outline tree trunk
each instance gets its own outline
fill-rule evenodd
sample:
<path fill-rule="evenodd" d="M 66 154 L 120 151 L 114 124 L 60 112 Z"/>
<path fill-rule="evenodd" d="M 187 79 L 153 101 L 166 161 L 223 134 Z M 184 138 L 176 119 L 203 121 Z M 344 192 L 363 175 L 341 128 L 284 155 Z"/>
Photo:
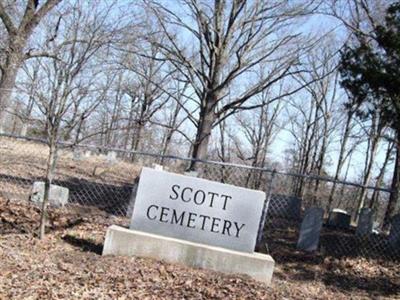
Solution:
<path fill-rule="evenodd" d="M 208 153 L 208 147 L 213 126 L 216 120 L 216 116 L 214 112 L 213 105 L 211 101 L 207 101 L 206 107 L 201 109 L 200 114 L 199 122 L 197 130 L 196 137 L 195 141 L 193 145 L 192 155 L 191 156 L 193 160 L 190 162 L 189 170 L 196 170 L 197 166 L 196 160 L 203 160 L 207 159 Z"/>
<path fill-rule="evenodd" d="M 400 127 L 397 131 L 396 146 L 395 144 L 396 150 L 396 156 L 393 175 L 392 180 L 391 188 L 392 192 L 391 192 L 388 205 L 385 213 L 383 225 L 384 228 L 387 229 L 390 223 L 390 219 L 395 213 L 397 208 L 400 202 L 399 198 L 400 194 L 399 188 L 400 190 Z"/>
<path fill-rule="evenodd" d="M 376 151 L 377 153 L 377 148 L 379 140 L 379 136 L 380 132 L 378 132 L 377 135 L 372 138 L 370 153 L 370 155 L 365 172 L 362 184 L 360 196 L 359 197 L 355 219 L 357 222 L 359 214 L 361 210 L 365 205 L 365 200 L 367 192 L 366 186 L 368 185 L 372 174 L 372 167 L 375 161 Z"/>
<path fill-rule="evenodd" d="M 173 129 L 168 129 L 167 134 L 166 132 L 166 136 L 164 139 L 163 146 L 161 154 L 162 156 L 160 162 L 161 165 L 164 165 L 165 163 L 165 157 L 163 156 L 167 155 L 172 138 L 174 131 Z"/>
<path fill-rule="evenodd" d="M 300 168 L 299 173 L 303 175 L 307 175 L 312 169 L 310 167 L 311 152 L 313 149 L 313 143 L 315 140 L 316 131 L 317 127 L 316 125 L 318 117 L 318 108 L 311 108 L 309 114 L 305 132 L 303 145 L 304 149 L 300 158 Z M 295 196 L 302 199 L 305 192 L 306 181 L 304 177 L 299 177 L 298 184 L 297 188 L 295 192 Z"/>
<path fill-rule="evenodd" d="M 26 136 L 28 132 L 31 122 L 31 120 L 30 120 L 33 109 L 34 103 L 34 99 L 32 95 L 33 94 L 32 89 L 30 92 L 31 94 L 29 98 L 29 101 L 25 111 L 24 116 L 23 122 L 20 133 L 21 136 Z"/>
<path fill-rule="evenodd" d="M 13 112 L 14 112 L 11 116 L 11 118 L 8 118 L 10 126 L 12 127 L 9 130 L 10 133 L 14 135 L 17 135 L 19 132 L 18 128 L 21 127 L 21 116 L 17 115 L 17 113 L 21 111 L 22 107 L 21 106 L 21 102 L 18 101 L 15 103 L 10 104 L 10 107 Z"/>
<path fill-rule="evenodd" d="M 6 62 L 2 76 L 0 80 L 0 133 L 4 133 L 6 131 L 9 117 L 6 111 L 9 106 L 10 100 L 15 83 L 18 71 L 22 63 L 21 53 L 20 55 L 16 49 L 17 53 L 10 54 Z"/>
<path fill-rule="evenodd" d="M 133 132 L 133 136 L 131 146 L 131 151 L 139 151 L 140 141 L 141 137 L 142 139 L 142 134 L 144 125 L 142 121 L 138 121 L 135 125 L 135 129 Z"/>
<path fill-rule="evenodd" d="M 85 120 L 83 116 L 80 119 L 78 124 L 77 127 L 75 138 L 75 144 L 78 144 L 79 142 L 80 135 L 82 131 L 83 124 Z"/>
<path fill-rule="evenodd" d="M 116 99 L 113 107 L 108 130 L 107 128 L 106 141 L 107 145 L 111 147 L 115 147 L 116 146 L 116 142 L 117 140 L 114 126 L 118 121 L 118 117 L 120 114 L 120 101 L 119 90 L 118 88 L 117 94 L 115 98 Z"/>
<path fill-rule="evenodd" d="M 40 221 L 40 225 L 39 238 L 43 239 L 45 235 L 45 230 L 47 214 L 47 206 L 49 199 L 50 186 L 51 186 L 53 180 L 56 163 L 57 157 L 57 145 L 55 139 L 51 139 L 49 147 L 49 154 L 47 162 L 47 167 L 45 183 L 44 194 L 41 211 Z"/>
<path fill-rule="evenodd" d="M 140 149 L 140 141 L 141 139 L 144 126 L 143 122 L 139 120 L 135 126 L 135 129 L 133 133 L 133 139 L 132 139 L 130 151 L 133 152 L 139 151 Z M 135 153 L 131 153 L 131 162 L 135 162 L 136 158 L 136 157 Z"/>
<path fill-rule="evenodd" d="M 338 209 L 341 206 L 345 191 L 346 184 L 342 184 L 341 187 L 339 194 L 339 200 L 336 206 Z M 348 161 L 349 161 L 347 166 L 346 171 L 344 175 L 343 181 L 347 181 L 348 176 L 351 164 L 353 152 L 353 150 L 352 149 L 349 155 Z"/>
<path fill-rule="evenodd" d="M 143 126 L 142 122 L 138 122 L 137 126 L 136 124 L 136 129 L 134 132 L 134 138 L 131 146 L 131 150 L 134 151 L 139 151 L 140 142 L 144 125 Z"/>
<path fill-rule="evenodd" d="M 344 132 L 343 137 L 340 148 L 338 161 L 335 173 L 333 184 L 329 195 L 327 212 L 328 211 L 329 212 L 330 211 L 337 185 L 336 181 L 338 180 L 343 166 L 345 161 L 344 156 L 347 144 L 348 138 L 349 140 L 350 131 L 351 127 L 350 126 L 352 118 L 353 113 L 348 113 Z"/>
<path fill-rule="evenodd" d="M 132 99 L 131 104 L 130 110 L 129 112 L 128 123 L 126 127 L 125 139 L 124 140 L 123 149 L 128 151 L 129 149 L 128 150 L 129 145 L 129 141 L 131 137 L 131 133 L 133 125 L 133 101 Z"/>
<path fill-rule="evenodd" d="M 384 176 L 386 172 L 387 164 L 388 166 L 390 158 L 394 145 L 395 144 L 388 142 L 388 147 L 386 153 L 384 162 L 379 172 L 379 174 L 376 180 L 375 188 L 376 188 L 373 193 L 371 200 L 368 206 L 369 208 L 374 209 L 377 202 L 379 198 L 380 191 L 376 190 L 381 187 L 383 183 Z"/>
<path fill-rule="evenodd" d="M 325 118 L 327 119 L 324 119 L 324 131 L 321 148 L 320 150 L 319 157 L 316 164 L 317 172 L 316 171 L 317 176 L 321 176 L 322 172 L 325 162 L 326 153 L 328 146 L 328 132 L 329 118 Z M 316 204 L 319 197 L 318 194 L 319 193 L 320 181 L 318 178 L 315 183 L 313 201 L 312 200 L 312 205 Z"/>
<path fill-rule="evenodd" d="M 168 151 L 169 151 L 172 138 L 175 132 L 181 123 L 177 125 L 178 116 L 180 112 L 181 108 L 180 105 L 177 104 L 169 121 L 169 127 L 163 139 L 163 143 L 162 154 L 163 156 L 167 155 Z M 165 161 L 165 157 L 162 157 L 160 163 L 162 165 L 164 165 Z"/>

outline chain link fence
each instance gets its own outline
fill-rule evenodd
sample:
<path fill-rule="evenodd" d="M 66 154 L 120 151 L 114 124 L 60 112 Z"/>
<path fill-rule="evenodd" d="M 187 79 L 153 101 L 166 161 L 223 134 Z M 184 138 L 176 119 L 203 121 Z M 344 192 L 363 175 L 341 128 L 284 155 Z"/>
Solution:
<path fill-rule="evenodd" d="M 328 178 L 288 173 L 227 163 L 206 161 L 196 161 L 197 177 L 252 189 L 266 191 L 267 199 L 259 237 L 259 244 L 264 251 L 274 254 L 295 252 L 301 224 L 307 209 L 313 207 L 322 207 L 325 212 L 317 255 L 339 257 L 356 256 L 400 260 L 400 225 L 392 226 L 391 232 L 382 230 L 383 219 L 390 194 L 389 190 L 366 187 L 353 183 L 335 182 Z M 67 207 L 73 207 L 88 211 L 94 210 L 98 212 L 126 217 L 128 222 L 129 213 L 132 209 L 131 200 L 142 166 L 162 165 L 165 170 L 178 173 L 185 173 L 191 160 L 186 158 L 128 151 L 103 147 L 61 144 L 59 150 L 55 177 L 53 183 L 69 189 L 69 202 Z M 45 181 L 46 165 L 49 149 L 43 140 L 14 136 L 0 135 L 0 197 L 9 200 L 30 201 L 33 183 L 37 181 Z M 357 235 L 358 199 L 364 191 L 366 203 L 374 202 L 373 231 L 366 235 Z M 348 226 L 331 226 L 328 211 L 333 208 L 346 211 L 350 221 Z"/>

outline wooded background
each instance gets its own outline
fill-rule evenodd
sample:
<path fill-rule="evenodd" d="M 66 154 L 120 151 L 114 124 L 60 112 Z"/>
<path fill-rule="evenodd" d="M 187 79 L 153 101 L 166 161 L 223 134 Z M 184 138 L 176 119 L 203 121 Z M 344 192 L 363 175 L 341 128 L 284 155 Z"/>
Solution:
<path fill-rule="evenodd" d="M 367 86 L 361 102 L 349 82 L 350 75 L 346 71 L 346 52 L 362 45 L 381 51 L 380 35 L 383 28 L 388 28 L 398 35 L 399 26 L 390 21 L 390 5 L 396 18 L 396 1 L 343 0 L 335 1 L 298 0 L 294 1 L 231 0 L 131 1 L 2 0 L 0 4 L 0 132 L 8 134 L 45 139 L 49 148 L 46 176 L 46 191 L 52 182 L 57 162 L 60 142 L 156 153 L 163 155 L 179 155 L 193 158 L 188 170 L 197 170 L 198 161 L 207 159 L 243 164 L 258 168 L 268 168 L 310 176 L 329 177 L 334 183 L 326 187 L 316 180 L 312 186 L 316 196 L 323 189 L 328 211 L 333 208 L 339 180 L 355 181 L 362 186 L 352 197 L 357 208 L 379 206 L 377 193 L 369 193 L 366 186 L 385 187 L 394 191 L 385 203 L 384 224 L 399 210 L 399 132 L 393 124 L 399 121 L 399 114 L 383 114 L 388 105 L 397 106 L 400 93 L 384 94 L 381 99 L 396 99 L 392 102 L 368 103 L 368 94 L 379 99 L 373 85 Z M 310 186 L 305 179 L 298 179 L 293 186 L 295 196 L 303 198 Z M 134 163 L 137 156 L 129 159 Z"/>

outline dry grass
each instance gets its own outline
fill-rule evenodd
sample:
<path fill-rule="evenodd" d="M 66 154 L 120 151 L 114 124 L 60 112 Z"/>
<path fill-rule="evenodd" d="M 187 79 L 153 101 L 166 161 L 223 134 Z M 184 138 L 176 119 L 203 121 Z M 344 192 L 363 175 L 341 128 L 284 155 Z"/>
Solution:
<path fill-rule="evenodd" d="M 9 138 L 0 137 L 0 192 L 5 199 L 26 200 L 29 198 L 31 188 L 33 181 L 43 180 L 45 176 L 48 151 L 48 147 L 44 144 Z M 100 185 L 107 185 L 120 186 L 131 184 L 138 175 L 140 171 L 140 167 L 136 165 L 119 160 L 110 163 L 105 155 L 92 155 L 88 157 L 84 157 L 80 160 L 74 160 L 72 149 L 61 149 L 59 153 L 55 179 L 56 182 L 75 182 L 92 183 Z"/>
<path fill-rule="evenodd" d="M 139 166 L 119 160 L 113 163 L 107 162 L 107 156 L 102 154 L 85 157 L 78 161 L 73 159 L 73 154 L 72 150 L 68 148 L 59 151 L 57 168 L 59 179 L 63 179 L 73 177 L 101 182 L 109 182 L 117 184 L 131 182 L 137 175 L 140 169 Z M 45 173 L 48 151 L 48 147 L 44 144 L 9 138 L 0 137 L 0 145 L 1 169 L 3 173 L 15 176 L 25 177 L 29 176 L 34 177 L 42 177 Z"/>

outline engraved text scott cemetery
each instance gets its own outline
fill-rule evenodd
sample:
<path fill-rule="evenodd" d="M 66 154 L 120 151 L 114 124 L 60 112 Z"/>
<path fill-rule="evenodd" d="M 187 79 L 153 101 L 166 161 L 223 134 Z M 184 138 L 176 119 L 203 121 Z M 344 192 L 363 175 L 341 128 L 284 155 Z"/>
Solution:
<path fill-rule="evenodd" d="M 143 168 L 140 179 L 131 222 L 130 230 L 115 226 L 111 226 L 107 233 L 103 254 L 128 255 L 133 255 L 150 257 L 176 263 L 182 263 L 190 266 L 206 268 L 228 273 L 245 273 L 256 279 L 269 283 L 271 279 L 274 265 L 273 259 L 268 255 L 254 253 L 255 245 L 265 198 L 265 192 L 251 190 L 201 179 L 147 168 Z"/>

